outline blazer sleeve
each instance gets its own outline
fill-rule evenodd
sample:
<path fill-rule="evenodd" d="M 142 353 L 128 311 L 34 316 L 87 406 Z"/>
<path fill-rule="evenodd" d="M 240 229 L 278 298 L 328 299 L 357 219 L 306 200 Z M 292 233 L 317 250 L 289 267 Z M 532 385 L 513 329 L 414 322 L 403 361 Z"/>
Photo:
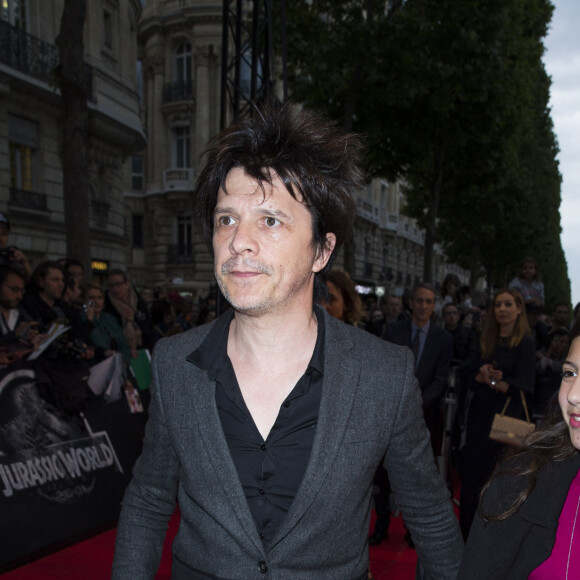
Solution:
<path fill-rule="evenodd" d="M 423 417 L 421 394 L 414 374 L 412 353 L 408 350 L 401 351 L 405 366 L 405 379 L 401 387 L 401 395 L 393 428 L 392 436 L 384 462 L 395 497 L 396 504 L 401 510 L 416 547 L 419 560 L 424 570 L 423 579 L 452 580 L 456 578 L 463 552 L 463 542 L 447 489 L 436 467 L 430 443 L 430 439 Z"/>
<path fill-rule="evenodd" d="M 112 580 L 124 580 L 154 578 L 161 560 L 163 545 L 169 521 L 175 509 L 180 464 L 176 455 L 166 426 L 159 377 L 159 364 L 164 356 L 170 358 L 170 354 L 164 352 L 163 341 L 160 341 L 155 349 L 152 364 L 152 377 L 150 414 L 145 434 L 143 451 L 135 466 L 132 480 L 127 489 L 124 499 L 117 532 Z"/>

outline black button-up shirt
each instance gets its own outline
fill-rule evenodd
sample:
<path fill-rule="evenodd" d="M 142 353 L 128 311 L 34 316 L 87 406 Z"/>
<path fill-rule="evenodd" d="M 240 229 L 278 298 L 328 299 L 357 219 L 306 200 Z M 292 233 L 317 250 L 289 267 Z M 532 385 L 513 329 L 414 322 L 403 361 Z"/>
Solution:
<path fill-rule="evenodd" d="M 289 509 L 301 483 L 310 457 L 318 418 L 322 389 L 324 361 L 324 314 L 315 310 L 318 322 L 318 333 L 313 355 L 305 372 L 281 406 L 275 422 L 266 440 L 262 438 L 245 403 L 230 360 L 227 354 L 227 343 L 229 328 L 233 315 L 229 312 L 220 317 L 203 343 L 189 359 L 199 366 L 207 369 L 209 378 L 216 381 L 216 403 L 223 430 L 243 489 L 256 526 L 265 547 L 269 546 L 283 518 Z"/>

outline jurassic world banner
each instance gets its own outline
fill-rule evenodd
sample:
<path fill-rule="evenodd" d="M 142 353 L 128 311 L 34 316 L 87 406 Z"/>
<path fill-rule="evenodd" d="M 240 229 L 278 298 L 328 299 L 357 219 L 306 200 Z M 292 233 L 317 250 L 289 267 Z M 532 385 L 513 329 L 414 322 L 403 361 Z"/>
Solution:
<path fill-rule="evenodd" d="M 120 505 L 134 463 L 140 452 L 146 418 L 145 413 L 132 413 L 125 396 L 109 403 L 104 397 L 91 397 L 83 413 L 66 413 L 53 407 L 39 396 L 35 382 L 35 372 L 31 369 L 20 369 L 0 375 L 0 573 L 36 555 L 77 541 L 114 525 L 119 515 Z"/>

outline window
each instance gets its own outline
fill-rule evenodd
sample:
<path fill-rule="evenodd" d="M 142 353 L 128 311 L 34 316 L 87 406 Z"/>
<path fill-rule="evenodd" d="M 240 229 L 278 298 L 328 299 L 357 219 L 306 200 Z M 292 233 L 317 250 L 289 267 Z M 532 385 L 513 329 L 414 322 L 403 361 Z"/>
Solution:
<path fill-rule="evenodd" d="M 173 128 L 173 164 L 175 168 L 187 168 L 191 167 L 191 146 L 190 129 L 189 124 L 185 126 L 181 126 Z"/>
<path fill-rule="evenodd" d="M 177 251 L 179 256 L 192 256 L 192 216 L 179 216 L 177 219 Z"/>
<path fill-rule="evenodd" d="M 1 12 L 0 14 L 1 20 L 9 23 L 21 30 L 26 30 L 26 0 L 2 0 L 1 7 Z"/>
<path fill-rule="evenodd" d="M 132 244 L 134 248 L 144 248 L 144 216 L 139 214 L 132 214 Z"/>
<path fill-rule="evenodd" d="M 114 30 L 113 23 L 113 17 L 112 13 L 107 10 L 103 10 L 103 46 L 112 51 L 113 47 Z"/>
<path fill-rule="evenodd" d="M 144 103 L 143 102 L 143 61 L 138 59 L 136 62 L 136 78 L 137 90 L 140 104 Z"/>
<path fill-rule="evenodd" d="M 380 196 L 381 196 L 380 201 L 380 208 L 383 209 L 387 208 L 388 192 L 388 188 L 387 184 L 383 183 L 381 183 Z"/>
<path fill-rule="evenodd" d="M 131 159 L 131 190 L 135 192 L 139 192 L 143 191 L 144 187 L 144 161 L 142 155 L 133 155 Z"/>
<path fill-rule="evenodd" d="M 173 80 L 185 83 L 191 82 L 192 74 L 191 75 L 192 67 L 192 60 L 191 45 L 188 43 L 184 43 L 178 47 L 174 54 L 173 65 Z"/>
<path fill-rule="evenodd" d="M 10 161 L 10 175 L 11 187 L 16 189 L 28 191 L 33 191 L 35 186 L 35 162 L 36 152 L 38 148 L 38 128 L 37 123 L 24 118 L 13 115 L 9 115 L 9 139 Z"/>
<path fill-rule="evenodd" d="M 384 244 L 382 250 L 382 266 L 383 270 L 386 270 L 388 266 L 389 260 L 389 248 L 388 244 Z"/>
<path fill-rule="evenodd" d="M 10 143 L 11 184 L 12 188 L 28 191 L 33 191 L 34 173 L 34 162 L 33 164 L 34 155 L 33 150 L 29 147 L 12 143 Z"/>

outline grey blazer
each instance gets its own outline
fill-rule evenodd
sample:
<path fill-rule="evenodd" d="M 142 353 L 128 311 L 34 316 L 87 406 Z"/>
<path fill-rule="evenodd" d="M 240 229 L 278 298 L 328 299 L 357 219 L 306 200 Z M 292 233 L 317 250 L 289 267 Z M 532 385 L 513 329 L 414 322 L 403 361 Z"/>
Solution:
<path fill-rule="evenodd" d="M 359 580 L 366 577 L 368 565 L 368 536 L 373 475 L 382 458 L 407 525 L 413 537 L 426 578 L 450 580 L 456 576 L 461 560 L 463 545 L 447 489 L 438 475 L 423 418 L 421 396 L 414 374 L 412 352 L 340 322 L 325 314 L 326 333 L 324 378 L 318 425 L 307 470 L 296 496 L 268 552 L 262 546 L 221 427 L 215 401 L 215 385 L 204 372 L 186 359 L 208 336 L 209 324 L 158 342 L 153 355 L 152 400 L 142 455 L 135 466 L 133 479 L 126 492 L 118 528 L 113 578 L 117 580 L 153 578 L 159 565 L 167 523 L 174 510 L 176 497 L 181 511 L 181 524 L 173 545 L 173 579 L 262 580 Z"/>

